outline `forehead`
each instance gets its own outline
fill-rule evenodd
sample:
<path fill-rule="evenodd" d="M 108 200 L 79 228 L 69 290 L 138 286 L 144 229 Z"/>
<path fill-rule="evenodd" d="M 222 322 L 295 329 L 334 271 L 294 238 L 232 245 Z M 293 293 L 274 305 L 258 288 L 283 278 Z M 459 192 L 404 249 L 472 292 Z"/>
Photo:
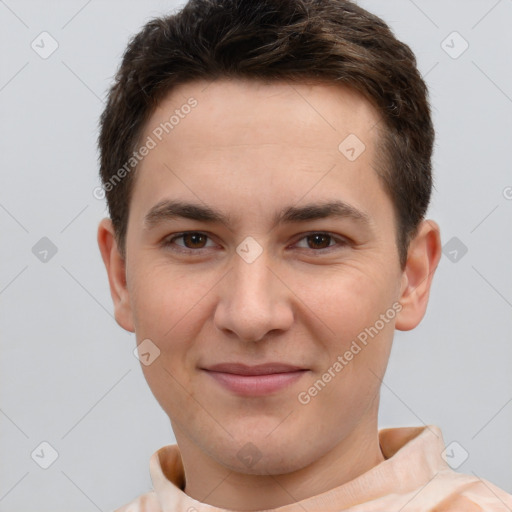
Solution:
<path fill-rule="evenodd" d="M 376 154 L 375 142 L 380 118 L 374 107 L 359 93 L 345 86 L 337 85 L 253 81 L 249 80 L 218 80 L 213 82 L 191 82 L 175 88 L 162 100 L 146 124 L 139 141 L 154 140 L 154 147 L 138 165 L 133 195 L 148 208 L 171 195 L 180 199 L 218 200 L 228 207 L 256 205 L 274 215 L 276 210 L 270 203 L 282 202 L 293 204 L 307 193 L 311 200 L 333 196 L 335 188 L 343 192 L 341 199 L 357 206 L 363 194 L 370 202 L 383 193 L 373 166 Z"/>
<path fill-rule="evenodd" d="M 350 133 L 357 133 L 369 143 L 373 134 L 372 129 L 381 120 L 378 112 L 362 94 L 347 86 L 321 83 L 266 82 L 259 80 L 235 80 L 222 79 L 211 82 L 197 81 L 177 86 L 161 101 L 143 131 L 147 135 L 163 124 L 171 122 L 172 128 L 162 136 L 187 132 L 187 125 L 192 125 L 196 135 L 202 139 L 206 138 L 220 146 L 241 143 L 286 143 L 297 144 L 297 137 L 310 137 L 311 144 L 320 147 L 322 141 L 312 137 L 322 133 L 324 145 L 334 144 Z M 233 127 L 252 129 L 234 132 Z M 216 131 L 212 132 L 209 122 L 215 124 Z M 186 124 L 181 122 L 190 117 Z"/>

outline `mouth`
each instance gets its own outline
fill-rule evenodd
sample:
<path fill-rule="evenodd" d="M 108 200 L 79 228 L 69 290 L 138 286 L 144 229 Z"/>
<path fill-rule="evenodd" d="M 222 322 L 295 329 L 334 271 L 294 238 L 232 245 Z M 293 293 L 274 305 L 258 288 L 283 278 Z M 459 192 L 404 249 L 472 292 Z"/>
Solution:
<path fill-rule="evenodd" d="M 285 389 L 303 377 L 309 370 L 301 367 L 274 362 L 254 366 L 250 366 L 239 363 L 225 363 L 219 364 L 206 368 L 201 368 L 204 372 L 225 389 L 235 394 L 245 396 L 262 396 L 272 394 Z"/>

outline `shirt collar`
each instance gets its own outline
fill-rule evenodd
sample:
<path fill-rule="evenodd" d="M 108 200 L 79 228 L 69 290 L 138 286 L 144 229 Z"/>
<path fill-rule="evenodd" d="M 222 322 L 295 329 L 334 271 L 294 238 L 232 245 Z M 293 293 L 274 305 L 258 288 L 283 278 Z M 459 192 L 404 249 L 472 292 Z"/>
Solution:
<path fill-rule="evenodd" d="M 441 430 L 435 424 L 422 427 L 387 428 L 379 431 L 379 440 L 382 452 L 386 460 L 354 479 L 340 486 L 318 495 L 301 501 L 302 508 L 309 511 L 313 505 L 317 509 L 329 509 L 335 505 L 338 509 L 345 508 L 394 493 L 405 493 L 426 485 L 439 471 L 449 468 L 441 455 L 445 448 Z M 229 512 L 225 510 L 202 503 L 188 496 L 183 490 L 185 482 L 184 469 L 178 445 L 168 445 L 157 450 L 150 459 L 150 473 L 153 484 L 162 512 L 173 512 L 177 510 L 193 510 L 199 512 Z M 297 503 L 273 509 L 277 512 L 289 512 L 297 510 Z"/>

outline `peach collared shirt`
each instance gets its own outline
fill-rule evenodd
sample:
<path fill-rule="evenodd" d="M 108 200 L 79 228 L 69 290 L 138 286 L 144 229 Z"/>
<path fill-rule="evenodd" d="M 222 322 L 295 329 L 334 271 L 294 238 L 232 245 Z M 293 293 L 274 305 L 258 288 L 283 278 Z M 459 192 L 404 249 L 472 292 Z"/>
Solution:
<path fill-rule="evenodd" d="M 489 482 L 480 478 L 455 472 L 442 457 L 445 447 L 441 431 L 436 425 L 429 425 L 424 427 L 411 427 L 383 429 L 379 431 L 380 446 L 386 460 L 354 479 L 336 488 L 296 503 L 272 509 L 275 512 L 446 512 L 512 512 L 512 496 Z M 229 512 L 223 509 L 199 502 L 183 492 L 184 470 L 178 446 L 170 445 L 161 448 L 152 455 L 150 461 L 150 473 L 153 484 L 153 490 L 140 496 L 114 512 Z M 454 454 L 448 452 L 448 458 Z"/>

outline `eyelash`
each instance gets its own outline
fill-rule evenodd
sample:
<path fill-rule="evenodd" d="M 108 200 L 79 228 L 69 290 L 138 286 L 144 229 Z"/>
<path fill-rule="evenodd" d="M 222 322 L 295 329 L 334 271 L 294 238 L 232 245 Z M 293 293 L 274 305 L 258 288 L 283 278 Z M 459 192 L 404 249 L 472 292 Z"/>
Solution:
<path fill-rule="evenodd" d="M 170 238 L 163 239 L 162 245 L 166 248 L 169 248 L 176 252 L 188 254 L 199 253 L 203 250 L 209 248 L 205 247 L 195 249 L 187 248 L 182 246 L 178 246 L 172 247 L 175 240 L 182 238 L 187 235 L 194 234 L 205 236 L 209 241 L 211 238 L 207 233 L 196 231 L 187 231 L 174 235 Z M 323 232 L 320 231 L 316 232 L 305 233 L 296 243 L 315 235 L 323 235 L 329 237 L 333 241 L 337 242 L 337 245 L 329 245 L 328 247 L 319 249 L 301 248 L 314 253 L 330 252 L 334 249 L 338 248 L 342 248 L 351 244 L 348 240 L 334 235 L 328 232 Z M 179 247 L 179 249 L 175 248 Z"/>

